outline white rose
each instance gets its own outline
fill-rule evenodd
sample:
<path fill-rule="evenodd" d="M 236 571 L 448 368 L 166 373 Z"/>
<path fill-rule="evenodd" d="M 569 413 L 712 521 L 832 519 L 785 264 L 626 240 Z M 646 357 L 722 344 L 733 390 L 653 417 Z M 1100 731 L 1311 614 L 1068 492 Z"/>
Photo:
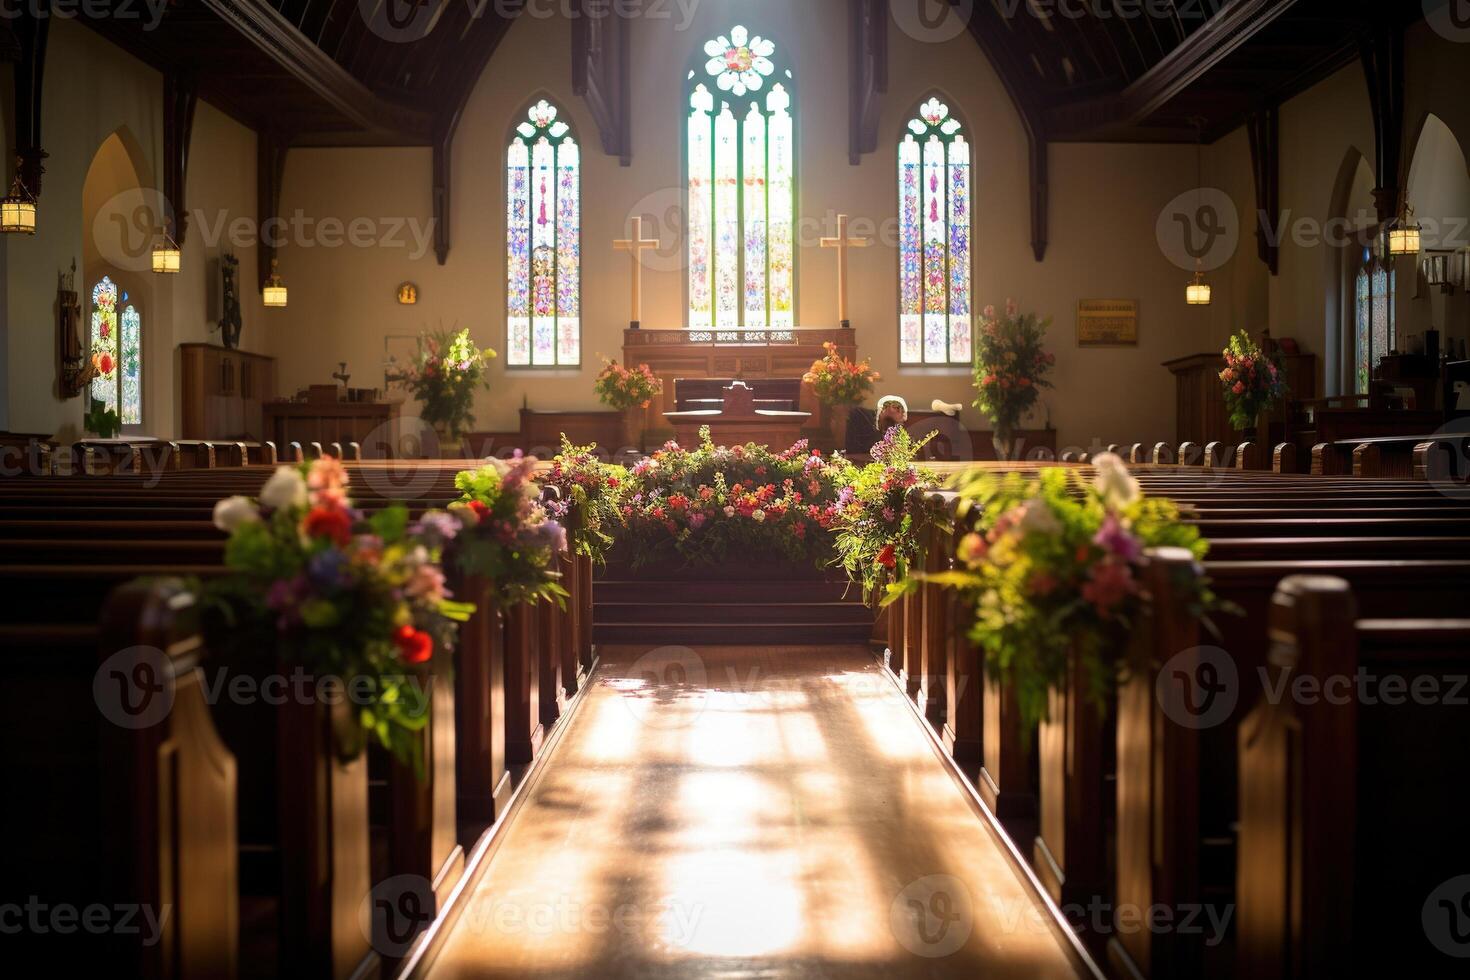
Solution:
<path fill-rule="evenodd" d="M 1111 453 L 1102 453 L 1093 462 L 1096 472 L 1095 487 L 1108 507 L 1115 509 L 1123 508 L 1137 501 L 1141 495 L 1140 485 L 1132 476 L 1119 456 Z"/>
<path fill-rule="evenodd" d="M 262 489 L 259 499 L 262 505 L 275 509 L 298 507 L 304 507 L 308 499 L 307 485 L 298 470 L 289 466 L 278 467 Z"/>
<path fill-rule="evenodd" d="M 1060 522 L 1047 502 L 1040 498 L 1033 498 L 1026 503 L 1024 515 L 1019 526 L 1027 533 L 1037 533 L 1049 535 L 1059 534 L 1062 530 Z"/>
<path fill-rule="evenodd" d="M 734 506 L 726 506 L 724 509 L 724 514 L 728 517 L 733 517 L 736 512 Z"/>
<path fill-rule="evenodd" d="M 755 510 L 752 514 L 752 519 L 758 522 L 764 522 L 766 515 L 763 510 Z"/>
<path fill-rule="evenodd" d="M 227 533 L 232 533 L 238 526 L 259 521 L 259 516 L 256 506 L 249 498 L 237 495 L 226 498 L 217 502 L 213 510 L 213 522 L 216 527 Z"/>

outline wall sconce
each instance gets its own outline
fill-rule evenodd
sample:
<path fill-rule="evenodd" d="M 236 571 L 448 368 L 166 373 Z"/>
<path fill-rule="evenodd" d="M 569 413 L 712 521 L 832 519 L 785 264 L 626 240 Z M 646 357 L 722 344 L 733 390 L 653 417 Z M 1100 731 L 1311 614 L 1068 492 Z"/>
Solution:
<path fill-rule="evenodd" d="M 266 281 L 262 290 L 263 304 L 267 307 L 280 308 L 288 306 L 288 292 L 287 288 L 278 272 L 278 260 L 272 259 L 270 276 Z"/>

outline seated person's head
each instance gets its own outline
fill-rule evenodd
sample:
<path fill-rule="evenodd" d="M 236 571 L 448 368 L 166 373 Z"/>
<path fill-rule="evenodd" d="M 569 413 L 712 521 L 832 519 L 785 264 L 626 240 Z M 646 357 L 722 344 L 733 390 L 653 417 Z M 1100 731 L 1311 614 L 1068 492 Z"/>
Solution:
<path fill-rule="evenodd" d="M 894 395 L 885 395 L 878 400 L 876 427 L 880 433 L 895 425 L 904 425 L 907 419 L 907 406 L 905 401 L 902 397 Z"/>

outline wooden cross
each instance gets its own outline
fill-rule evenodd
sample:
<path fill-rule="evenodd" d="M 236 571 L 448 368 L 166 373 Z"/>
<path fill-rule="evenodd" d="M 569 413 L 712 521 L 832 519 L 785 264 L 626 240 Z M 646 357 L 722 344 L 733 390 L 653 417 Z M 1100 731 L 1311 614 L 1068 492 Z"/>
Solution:
<path fill-rule="evenodd" d="M 642 216 L 634 216 L 631 220 L 631 238 L 613 241 L 614 250 L 629 251 L 631 259 L 631 307 L 630 328 L 639 330 L 641 319 L 641 289 L 642 275 L 641 250 L 656 248 L 661 244 L 657 239 L 642 239 Z"/>
<path fill-rule="evenodd" d="M 847 305 L 848 251 L 851 247 L 867 247 L 872 244 L 871 239 L 866 237 L 848 237 L 848 216 L 840 213 L 837 218 L 838 233 L 836 237 L 825 237 L 820 240 L 820 247 L 825 248 L 835 248 L 838 252 L 838 274 L 837 278 L 838 298 L 838 317 L 841 327 L 850 328 Z"/>

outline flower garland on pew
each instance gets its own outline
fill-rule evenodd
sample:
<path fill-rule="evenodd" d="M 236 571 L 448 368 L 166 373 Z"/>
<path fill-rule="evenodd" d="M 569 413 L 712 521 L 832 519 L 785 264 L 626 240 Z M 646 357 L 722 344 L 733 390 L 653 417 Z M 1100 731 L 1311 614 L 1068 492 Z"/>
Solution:
<path fill-rule="evenodd" d="M 238 651 L 260 651 L 267 663 L 299 666 L 314 676 L 335 676 L 347 686 L 361 726 L 361 737 L 339 731 L 343 755 L 356 756 L 370 735 L 421 774 L 423 759 L 418 735 L 428 720 L 428 690 L 419 677 L 432 657 L 453 652 L 458 623 L 467 620 L 475 607 L 452 600 L 441 569 L 439 543 L 410 526 L 406 506 L 394 502 L 367 516 L 353 507 L 347 493 L 349 477 L 337 459 L 325 458 L 298 467 L 280 466 L 263 487 L 257 500 L 235 495 L 216 503 L 213 523 L 230 535 L 225 552 L 226 575 L 199 586 L 204 604 L 230 632 L 226 643 Z"/>
<path fill-rule="evenodd" d="M 620 522 L 619 497 L 627 474 L 624 468 L 602 462 L 595 454 L 596 445 L 577 447 L 562 433 L 560 452 L 553 460 L 550 470 L 538 477 L 542 485 L 556 488 L 560 498 L 547 504 L 549 515 L 566 528 L 569 546 L 574 553 L 588 557 L 598 564 L 605 564 L 606 555 L 615 542 L 609 531 Z"/>
<path fill-rule="evenodd" d="M 945 516 L 926 499 L 927 492 L 939 486 L 936 474 L 913 463 L 917 455 L 934 433 L 915 443 L 903 427 L 893 425 L 871 449 L 872 462 L 854 472 L 851 484 L 840 491 L 833 522 L 837 559 L 854 581 L 861 583 L 864 600 L 875 606 L 892 584 L 907 580 L 911 570 L 922 564 L 929 529 Z"/>
<path fill-rule="evenodd" d="M 1095 479 L 1089 483 L 1071 468 L 1046 469 L 1036 478 L 973 471 L 960 477 L 960 516 L 974 514 L 974 530 L 960 536 L 955 549 L 961 567 L 952 571 L 913 576 L 889 592 L 894 598 L 925 580 L 960 589 L 974 615 L 968 635 L 984 652 L 987 670 L 994 670 L 1016 691 L 1025 727 L 1047 718 L 1049 690 L 1066 685 L 1071 656 L 1078 657 L 1087 690 L 1102 703 L 1129 665 L 1118 655 L 1144 607 L 1138 572 L 1145 549 L 1166 546 L 1184 547 L 1200 560 L 1209 548 L 1197 529 L 1180 521 L 1178 506 L 1165 498 L 1147 498 L 1118 456 L 1104 453 L 1095 460 Z M 1195 580 L 1190 610 L 1203 620 L 1213 611 L 1225 609 L 1203 581 Z"/>
<path fill-rule="evenodd" d="M 831 527 L 841 489 L 850 482 L 854 468 L 840 457 L 826 458 L 803 439 L 779 454 L 757 445 L 715 447 L 708 427 L 702 427 L 699 447 L 687 450 L 672 441 L 628 470 L 619 503 L 622 524 L 618 534 L 620 550 L 625 550 L 634 569 L 656 563 L 668 566 L 716 566 L 743 554 L 771 554 L 790 561 L 826 566 L 832 559 L 832 538 L 823 532 Z"/>
<path fill-rule="evenodd" d="M 457 473 L 455 484 L 462 494 L 461 500 L 451 504 L 448 511 L 464 525 L 455 538 L 454 558 L 460 569 L 491 581 L 497 603 L 504 607 L 550 600 L 562 605 L 568 593 L 559 581 L 555 558 L 567 549 L 567 533 L 541 502 L 542 487 L 534 480 L 537 459 L 517 452 L 510 460 L 493 459 L 480 469 Z M 435 520 L 440 536 L 451 529 L 445 522 Z"/>

